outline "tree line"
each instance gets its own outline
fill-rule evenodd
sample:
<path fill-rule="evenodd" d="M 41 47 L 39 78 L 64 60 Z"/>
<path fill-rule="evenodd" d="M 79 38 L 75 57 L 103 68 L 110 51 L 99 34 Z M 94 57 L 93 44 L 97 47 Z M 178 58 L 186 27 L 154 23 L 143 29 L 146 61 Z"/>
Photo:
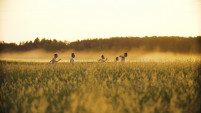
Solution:
<path fill-rule="evenodd" d="M 155 50 L 163 52 L 185 53 L 201 53 L 201 36 L 194 37 L 190 37 L 186 38 L 187 37 L 169 36 L 155 36 L 149 37 L 145 36 L 147 37 L 112 37 L 108 39 L 90 39 L 80 40 L 73 42 L 70 43 L 66 41 L 58 41 L 55 39 L 52 40 L 43 38 L 43 39 L 36 38 L 34 41 L 20 42 L 20 44 L 13 43 L 9 43 L 1 42 L 0 45 L 0 51 L 3 52 L 8 52 L 17 51 L 15 52 L 22 51 L 28 51 L 36 49 L 43 49 L 49 52 L 56 51 L 74 50 L 77 51 L 87 50 L 96 51 L 113 50 L 115 51 L 124 50 L 128 51 L 133 49 L 136 50 L 141 50 L 150 52 Z"/>

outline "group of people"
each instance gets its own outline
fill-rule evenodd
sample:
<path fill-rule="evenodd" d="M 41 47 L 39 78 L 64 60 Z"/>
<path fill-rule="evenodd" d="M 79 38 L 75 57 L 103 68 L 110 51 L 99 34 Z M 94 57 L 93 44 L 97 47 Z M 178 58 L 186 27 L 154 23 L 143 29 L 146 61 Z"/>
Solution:
<path fill-rule="evenodd" d="M 124 62 L 125 62 L 125 58 L 126 58 L 128 54 L 126 53 L 123 54 L 125 55 L 121 55 L 118 57 L 116 57 L 114 62 L 118 62 L 119 61 L 119 57 L 121 57 L 121 61 Z M 102 54 L 101 59 L 97 60 L 101 62 L 105 62 L 109 59 L 107 58 L 105 58 L 104 54 L 103 56 Z"/>
<path fill-rule="evenodd" d="M 126 58 L 128 54 L 126 53 L 123 54 L 125 55 L 121 55 L 118 57 L 116 57 L 114 62 L 118 62 L 119 61 L 119 57 L 120 57 L 122 62 L 125 62 L 125 58 Z M 54 56 L 50 62 L 51 62 L 53 66 L 55 63 L 60 61 L 62 59 L 56 60 L 58 56 L 58 54 L 54 54 Z M 70 63 L 73 64 L 74 64 L 75 59 L 73 58 L 75 58 L 75 54 L 73 52 L 71 55 Z M 107 57 L 106 59 L 104 55 L 101 55 L 101 59 L 97 60 L 101 62 L 105 62 L 109 59 Z"/>

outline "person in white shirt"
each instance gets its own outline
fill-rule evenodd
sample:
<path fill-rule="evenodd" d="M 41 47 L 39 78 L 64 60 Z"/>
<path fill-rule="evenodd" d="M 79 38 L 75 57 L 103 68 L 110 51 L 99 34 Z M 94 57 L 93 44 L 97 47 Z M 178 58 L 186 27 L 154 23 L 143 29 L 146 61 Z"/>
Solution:
<path fill-rule="evenodd" d="M 124 62 L 125 62 L 125 57 L 127 57 L 127 53 L 123 53 L 125 54 L 123 55 L 118 56 L 121 57 L 121 61 Z"/>
<path fill-rule="evenodd" d="M 74 65 L 74 61 L 75 55 L 73 52 L 72 55 L 70 56 L 72 56 L 70 60 L 70 63 Z"/>
<path fill-rule="evenodd" d="M 52 62 L 52 66 L 54 66 L 55 63 L 60 61 L 62 59 L 56 60 L 56 59 L 58 56 L 58 54 L 54 54 L 54 56 L 50 62 Z"/>
<path fill-rule="evenodd" d="M 109 59 L 106 58 L 106 60 L 103 54 L 101 57 L 101 59 L 97 60 L 101 62 L 105 62 Z"/>

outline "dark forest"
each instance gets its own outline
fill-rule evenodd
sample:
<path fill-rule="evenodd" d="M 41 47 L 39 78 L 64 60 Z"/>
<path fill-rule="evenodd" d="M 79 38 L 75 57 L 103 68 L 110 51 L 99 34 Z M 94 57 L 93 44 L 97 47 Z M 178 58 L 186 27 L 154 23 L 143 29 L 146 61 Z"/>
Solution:
<path fill-rule="evenodd" d="M 186 38 L 187 37 L 170 36 L 172 37 L 164 36 L 153 36 L 151 37 L 112 37 L 108 39 L 92 39 L 80 40 L 73 42 L 70 43 L 66 41 L 58 41 L 55 39 L 52 40 L 44 38 L 40 40 L 41 39 L 37 38 L 33 41 L 20 42 L 20 44 L 19 45 L 15 43 L 9 43 L 1 42 L 0 45 L 0 51 L 3 52 L 9 52 L 28 51 L 38 49 L 42 49 L 48 52 L 57 51 L 64 51 L 68 50 L 83 51 L 83 50 L 98 51 L 112 50 L 116 51 L 125 50 L 129 51 L 130 50 L 142 50 L 147 52 L 158 51 L 163 52 L 184 53 L 201 53 L 201 36 L 194 37 L 190 37 Z"/>

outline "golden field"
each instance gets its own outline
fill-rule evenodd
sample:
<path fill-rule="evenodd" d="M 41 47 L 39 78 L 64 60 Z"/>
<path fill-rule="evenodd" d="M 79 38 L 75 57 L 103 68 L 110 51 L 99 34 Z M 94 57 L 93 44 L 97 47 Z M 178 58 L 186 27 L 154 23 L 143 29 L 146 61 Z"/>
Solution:
<path fill-rule="evenodd" d="M 74 65 L 67 63 L 58 63 L 53 67 L 48 63 L 40 62 L 15 62 L 1 61 L 0 64 L 1 68 L 0 73 L 0 101 L 0 112 L 7 113 L 76 113 L 194 113 L 199 112 L 201 103 L 201 90 L 200 64 L 200 60 L 195 61 L 183 61 L 161 62 L 154 62 L 149 61 L 145 62 L 140 61 L 136 62 L 114 63 L 110 62 L 106 63 L 88 62 L 78 62 Z"/>

